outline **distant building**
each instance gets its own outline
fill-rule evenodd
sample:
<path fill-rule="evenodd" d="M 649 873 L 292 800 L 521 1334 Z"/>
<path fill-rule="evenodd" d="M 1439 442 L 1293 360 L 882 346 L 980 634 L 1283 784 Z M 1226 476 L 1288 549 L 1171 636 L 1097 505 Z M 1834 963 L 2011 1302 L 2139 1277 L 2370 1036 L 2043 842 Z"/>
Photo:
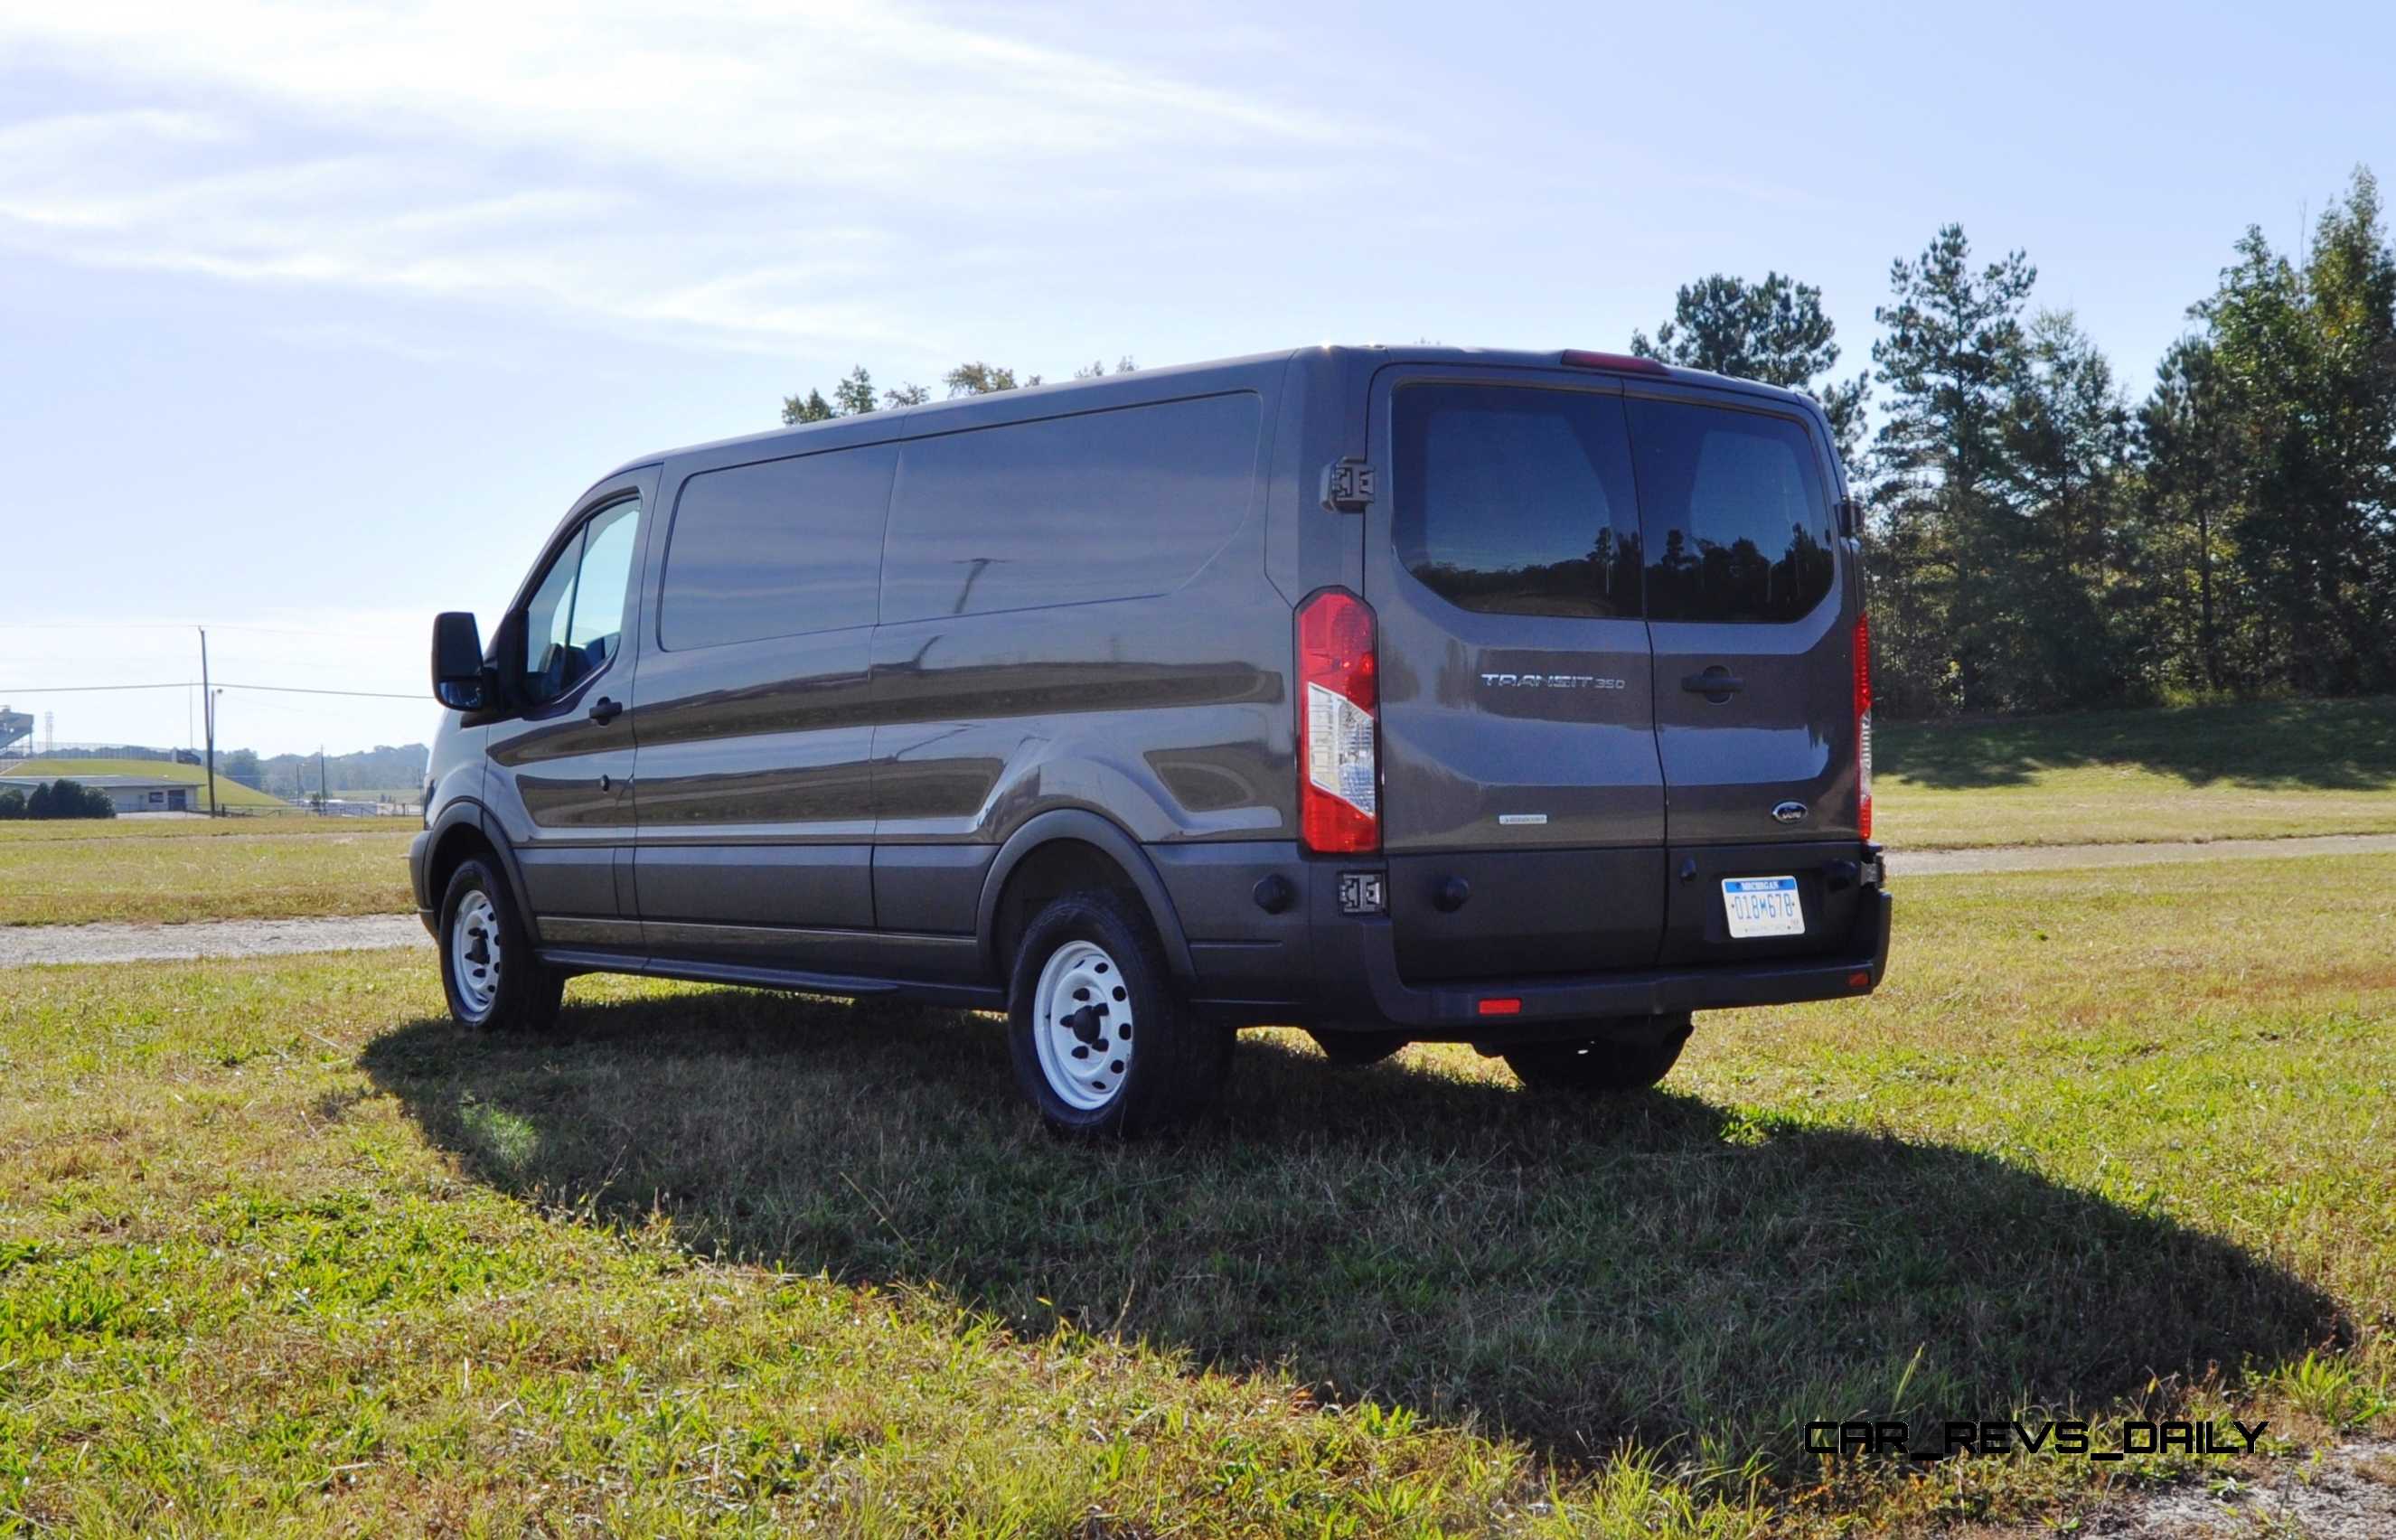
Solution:
<path fill-rule="evenodd" d="M 196 811 L 204 803 L 204 789 L 191 782 L 118 775 L 14 777 L 0 777 L 0 789 L 13 788 L 30 797 L 34 789 L 60 778 L 70 779 L 86 788 L 106 793 L 120 815 L 142 813 Z"/>
<path fill-rule="evenodd" d="M 0 757 L 5 757 L 13 746 L 31 735 L 35 724 L 34 720 L 29 713 L 17 712 L 7 707 L 0 707 Z"/>

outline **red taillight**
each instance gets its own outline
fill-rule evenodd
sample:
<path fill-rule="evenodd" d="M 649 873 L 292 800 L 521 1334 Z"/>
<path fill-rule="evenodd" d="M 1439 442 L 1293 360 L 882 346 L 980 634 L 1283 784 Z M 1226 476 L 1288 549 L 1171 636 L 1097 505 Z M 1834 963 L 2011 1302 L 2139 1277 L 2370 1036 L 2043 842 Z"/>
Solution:
<path fill-rule="evenodd" d="M 1317 853 L 1351 855 L 1376 853 L 1381 844 L 1378 813 L 1378 676 L 1374 615 L 1364 601 L 1341 590 L 1324 590 L 1307 600 L 1298 612 L 1299 791 L 1301 837 L 1307 848 Z"/>
<path fill-rule="evenodd" d="M 1476 1011 L 1478 1015 L 1485 1016 L 1520 1015 L 1523 1003 L 1518 997 L 1486 997 L 1476 1002 Z"/>
<path fill-rule="evenodd" d="M 1872 794 L 1871 696 L 1869 616 L 1858 616 L 1854 631 L 1854 699 L 1857 756 L 1857 822 L 1859 838 L 1869 840 L 1872 834 Z"/>
<path fill-rule="evenodd" d="M 1580 350 L 1564 350 L 1561 355 L 1561 362 L 1566 366 L 1604 369 L 1661 375 L 1669 372 L 1659 361 L 1634 355 Z"/>

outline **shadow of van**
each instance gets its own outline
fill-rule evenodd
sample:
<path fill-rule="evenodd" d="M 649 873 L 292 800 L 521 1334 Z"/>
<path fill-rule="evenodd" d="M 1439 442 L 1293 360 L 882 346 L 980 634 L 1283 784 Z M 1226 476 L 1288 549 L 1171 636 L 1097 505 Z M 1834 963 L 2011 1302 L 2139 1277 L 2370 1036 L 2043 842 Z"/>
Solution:
<path fill-rule="evenodd" d="M 477 1038 L 437 1019 L 414 1022 L 370 1043 L 364 1068 L 480 1179 L 528 1200 L 633 1225 L 662 1212 L 698 1252 L 859 1283 L 930 1285 L 1031 1333 L 1062 1321 L 1184 1350 L 1194 1363 L 1237 1369 L 1282 1367 L 1327 1399 L 1372 1398 L 1526 1439 L 1550 1456 L 1572 1460 L 1632 1436 L 1712 1461 L 1793 1460 L 1806 1420 L 2002 1415 L 2025 1403 L 2097 1410 L 2149 1387 L 2283 1358 L 2341 1331 L 2332 1301 L 2285 1271 L 2158 1214 L 2136 1213 L 1977 1152 L 1751 1115 L 1668 1092 L 1590 1106 L 1397 1063 L 1345 1075 L 1281 1038 L 1245 1038 L 1230 1091 L 1210 1123 L 1184 1141 L 1096 1151 L 1052 1143 L 1014 1096 L 1001 1029 L 989 1018 L 877 1008 L 725 989 L 566 1010 L 555 1038 Z"/>

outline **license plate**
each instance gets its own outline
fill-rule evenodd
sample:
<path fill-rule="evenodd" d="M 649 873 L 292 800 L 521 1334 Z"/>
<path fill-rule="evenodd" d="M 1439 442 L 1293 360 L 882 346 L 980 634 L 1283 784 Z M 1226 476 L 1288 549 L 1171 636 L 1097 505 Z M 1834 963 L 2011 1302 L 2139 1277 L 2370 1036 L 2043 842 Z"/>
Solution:
<path fill-rule="evenodd" d="M 1805 926 L 1796 879 L 1792 876 L 1724 878 L 1722 884 L 1729 933 L 1734 939 L 1804 935 Z"/>

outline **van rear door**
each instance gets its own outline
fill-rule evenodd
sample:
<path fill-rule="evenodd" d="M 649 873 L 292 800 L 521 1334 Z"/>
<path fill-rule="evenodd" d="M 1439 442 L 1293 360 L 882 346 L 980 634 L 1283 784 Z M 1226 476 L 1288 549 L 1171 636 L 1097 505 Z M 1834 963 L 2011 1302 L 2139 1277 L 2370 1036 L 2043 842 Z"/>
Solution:
<path fill-rule="evenodd" d="M 1378 372 L 1370 401 L 1376 459 L 1386 481 L 1366 511 L 1365 595 L 1378 617 L 1383 843 L 1390 867 L 1388 898 L 1401 969 L 1409 981 L 1585 972 L 1651 964 L 1663 930 L 1665 809 L 1646 625 L 1641 615 L 1636 501 L 1619 382 L 1581 373 L 1399 365 Z"/>
<path fill-rule="evenodd" d="M 1668 963 L 1805 954 L 1845 942 L 1858 896 L 1854 644 L 1860 592 L 1853 546 L 1842 538 L 1833 515 L 1833 463 L 1818 424 L 1793 406 L 1641 381 L 1629 385 L 1625 404 L 1637 477 L 1645 561 L 1644 598 L 1655 658 L 1654 708 L 1666 790 L 1671 878 L 1662 961 Z M 1750 910 L 1734 928 L 1724 884 L 1792 878 L 1799 915 L 1790 917 L 1782 899 Z"/>

